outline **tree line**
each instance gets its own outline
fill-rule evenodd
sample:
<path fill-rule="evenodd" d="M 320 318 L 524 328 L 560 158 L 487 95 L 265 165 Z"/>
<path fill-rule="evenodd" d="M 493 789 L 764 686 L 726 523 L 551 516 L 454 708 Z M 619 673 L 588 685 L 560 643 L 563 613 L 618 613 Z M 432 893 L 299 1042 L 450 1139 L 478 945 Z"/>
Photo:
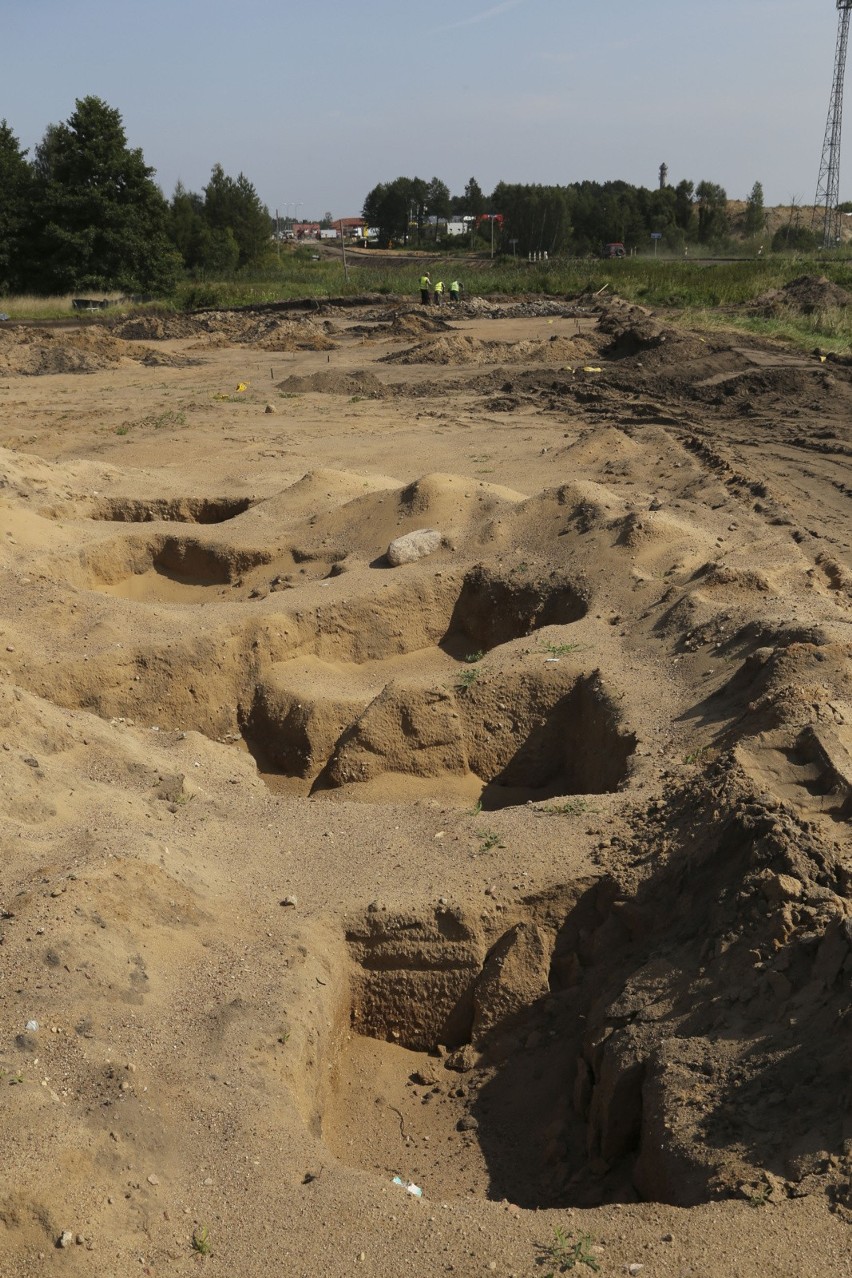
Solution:
<path fill-rule="evenodd" d="M 235 180 L 215 164 L 209 182 L 200 194 L 189 192 L 179 183 L 170 202 L 163 196 L 139 148 L 129 148 L 120 113 L 95 96 L 78 99 L 68 121 L 49 125 L 30 159 L 5 119 L 0 122 L 0 292 L 50 294 L 90 291 L 167 294 L 183 274 L 226 276 L 269 253 L 272 222 L 250 181 L 241 173 Z"/>
<path fill-rule="evenodd" d="M 58 294 L 93 291 L 164 295 L 182 278 L 225 278 L 246 268 L 271 267 L 273 221 L 249 179 L 241 173 L 233 179 L 216 163 L 202 192 L 190 192 L 179 182 L 170 200 L 163 195 L 140 149 L 129 147 L 120 113 L 96 96 L 78 99 L 68 121 L 49 125 L 30 158 L 5 120 L 0 121 L 0 293 Z M 487 195 L 473 177 L 456 196 L 442 180 L 401 177 L 374 187 L 365 198 L 362 215 L 384 243 L 428 245 L 445 235 L 448 219 L 472 217 L 474 233 L 501 253 L 585 256 L 614 241 L 647 252 L 651 235 L 659 236 L 665 249 L 677 253 L 693 242 L 712 250 L 726 246 L 730 232 L 726 190 L 712 181 L 668 183 L 663 165 L 657 190 L 618 181 L 552 185 L 500 183 Z M 762 186 L 755 182 L 738 232 L 747 238 L 761 236 L 765 226 Z M 810 231 L 792 224 L 776 234 L 772 248 L 808 249 L 816 243 Z"/>
<path fill-rule="evenodd" d="M 419 243 L 438 236 L 441 222 L 455 216 L 472 216 L 481 236 L 492 238 L 491 218 L 499 215 L 498 245 L 502 252 L 581 256 L 599 252 L 605 243 L 619 242 L 629 249 L 648 250 L 651 234 L 659 235 L 666 250 L 678 252 L 692 242 L 711 248 L 724 246 L 730 235 L 726 190 L 715 182 L 683 180 L 673 187 L 662 181 L 658 189 L 638 187 L 623 181 L 596 182 L 584 181 L 562 185 L 499 183 L 488 197 L 473 177 L 460 195 L 452 195 L 443 180 L 401 177 L 373 188 L 364 200 L 363 215 L 379 232 L 380 242 Z M 762 185 L 756 181 L 748 199 L 742 229 L 747 238 L 760 235 L 766 223 Z"/>

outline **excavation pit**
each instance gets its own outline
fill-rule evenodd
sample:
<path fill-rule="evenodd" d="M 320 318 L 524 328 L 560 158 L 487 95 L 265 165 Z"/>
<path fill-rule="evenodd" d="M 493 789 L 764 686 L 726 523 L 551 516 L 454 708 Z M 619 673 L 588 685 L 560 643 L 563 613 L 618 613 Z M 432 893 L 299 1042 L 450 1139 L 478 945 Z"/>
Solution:
<path fill-rule="evenodd" d="M 628 1184 L 612 1179 L 605 1188 L 588 1168 L 584 1120 L 577 1114 L 571 1093 L 582 1042 L 582 1024 L 569 995 L 551 987 L 551 960 L 559 921 L 534 908 L 492 923 L 453 907 L 422 913 L 369 912 L 350 926 L 346 934 L 352 960 L 351 1029 L 343 1042 L 334 1084 L 323 1118 L 323 1135 L 332 1152 L 345 1163 L 391 1177 L 395 1171 L 419 1184 L 429 1199 L 471 1194 L 532 1209 L 635 1197 Z"/>
<path fill-rule="evenodd" d="M 185 498 L 132 499 L 128 498 L 99 498 L 86 513 L 89 519 L 109 522 L 142 523 L 154 521 L 214 525 L 230 521 L 250 508 L 253 503 L 251 498 L 231 498 L 189 497 Z"/>
<path fill-rule="evenodd" d="M 234 589 L 244 585 L 244 576 L 271 559 L 271 552 L 205 543 L 197 538 L 164 535 L 146 539 L 130 537 L 90 549 L 83 559 L 87 584 L 101 593 L 138 602 L 190 604 L 235 599 Z"/>

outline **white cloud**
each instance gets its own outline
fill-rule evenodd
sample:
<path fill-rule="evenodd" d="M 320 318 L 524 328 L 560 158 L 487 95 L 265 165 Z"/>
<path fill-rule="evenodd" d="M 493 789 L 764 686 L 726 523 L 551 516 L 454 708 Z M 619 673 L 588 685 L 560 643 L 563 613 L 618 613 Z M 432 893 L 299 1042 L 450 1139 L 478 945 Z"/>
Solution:
<path fill-rule="evenodd" d="M 515 8 L 519 5 L 527 2 L 527 0 L 503 0 L 503 2 L 479 13 L 453 23 L 445 25 L 435 29 L 435 33 L 455 30 L 483 22 Z"/>

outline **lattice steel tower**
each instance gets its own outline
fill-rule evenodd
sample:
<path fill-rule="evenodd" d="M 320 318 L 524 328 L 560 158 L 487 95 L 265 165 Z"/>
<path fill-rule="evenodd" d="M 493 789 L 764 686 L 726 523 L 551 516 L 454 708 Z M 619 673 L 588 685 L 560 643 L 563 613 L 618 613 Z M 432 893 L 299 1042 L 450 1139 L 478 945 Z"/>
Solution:
<path fill-rule="evenodd" d="M 823 248 L 833 247 L 839 243 L 840 229 L 840 215 L 838 210 L 844 80 L 847 56 L 850 15 L 852 8 L 852 0 L 837 0 L 839 19 L 833 81 L 815 201 L 814 218 L 815 228 L 822 222 L 823 234 Z"/>

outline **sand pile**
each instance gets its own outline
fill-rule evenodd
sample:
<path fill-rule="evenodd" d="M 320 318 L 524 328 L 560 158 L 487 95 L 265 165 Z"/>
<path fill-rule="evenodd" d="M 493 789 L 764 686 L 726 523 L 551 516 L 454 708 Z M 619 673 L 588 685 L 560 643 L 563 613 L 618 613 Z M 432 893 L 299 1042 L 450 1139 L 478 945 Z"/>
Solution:
<path fill-rule="evenodd" d="M 304 376 L 293 375 L 276 384 L 276 390 L 288 394 L 303 394 L 312 392 L 364 398 L 381 399 L 390 397 L 393 392 L 380 381 L 373 372 L 363 371 L 349 373 L 327 370 Z"/>
<path fill-rule="evenodd" d="M 23 326 L 3 327 L 0 331 L 0 371 L 13 375 L 38 376 L 65 373 L 95 373 L 131 362 L 139 362 L 154 366 L 181 367 L 189 365 L 192 361 L 184 356 L 163 353 L 133 345 L 100 326 L 93 326 L 83 329 L 48 329 Z"/>
<path fill-rule="evenodd" d="M 381 362 L 400 365 L 427 364 L 454 366 L 493 364 L 529 364 L 544 363 L 561 365 L 575 361 L 585 345 L 557 335 L 544 339 L 534 339 L 517 343 L 486 341 L 463 334 L 456 333 L 422 343 L 399 353 L 390 353 Z"/>
<path fill-rule="evenodd" d="M 334 343 L 328 338 L 324 326 L 313 319 L 262 313 L 232 312 L 199 312 L 189 315 L 148 315 L 130 318 L 116 325 L 113 331 L 126 340 L 174 340 L 194 337 L 211 346 L 219 344 L 249 344 L 265 350 L 280 351 L 334 349 Z"/>

